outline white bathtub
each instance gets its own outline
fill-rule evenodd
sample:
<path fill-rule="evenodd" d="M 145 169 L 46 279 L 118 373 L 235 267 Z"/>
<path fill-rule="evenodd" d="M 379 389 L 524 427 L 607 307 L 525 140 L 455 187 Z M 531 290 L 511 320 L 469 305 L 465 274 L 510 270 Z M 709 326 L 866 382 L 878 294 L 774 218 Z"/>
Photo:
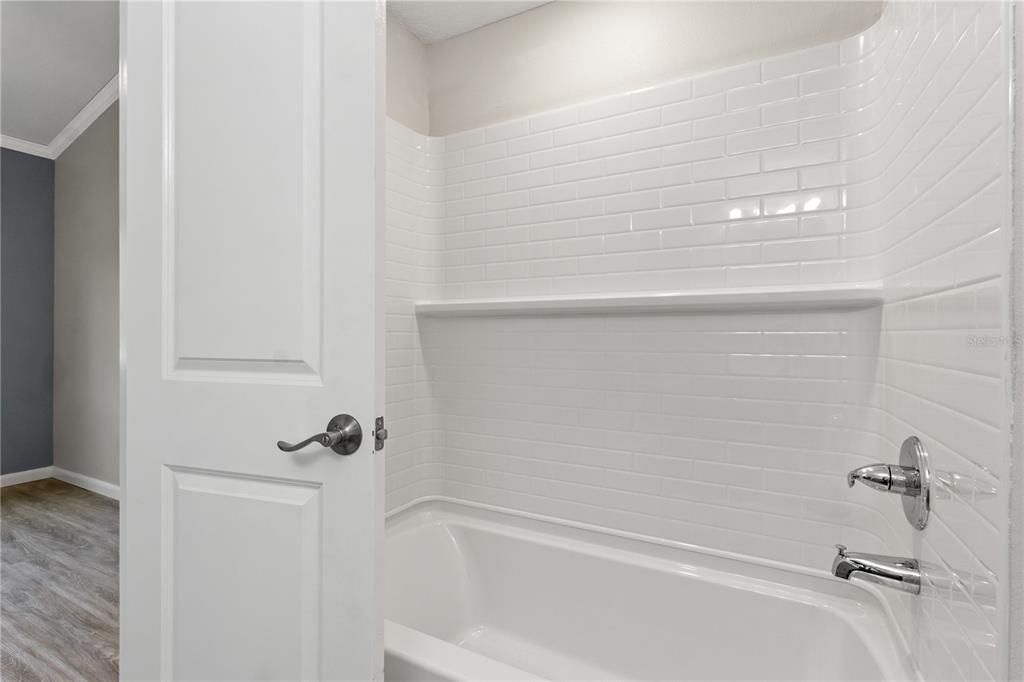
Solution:
<path fill-rule="evenodd" d="M 792 572 L 766 564 L 596 532 L 548 521 L 442 502 L 426 502 L 401 512 L 388 520 L 385 646 L 386 680 L 614 680 L 890 680 L 917 679 L 886 611 L 872 590 L 826 576 Z"/>

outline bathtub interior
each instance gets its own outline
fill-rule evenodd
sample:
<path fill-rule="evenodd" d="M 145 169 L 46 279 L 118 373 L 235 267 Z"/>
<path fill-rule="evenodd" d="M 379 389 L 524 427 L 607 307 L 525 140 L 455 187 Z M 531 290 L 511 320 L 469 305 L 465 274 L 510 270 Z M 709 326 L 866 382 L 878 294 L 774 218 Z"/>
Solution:
<path fill-rule="evenodd" d="M 393 623 L 544 679 L 903 679 L 915 677 L 896 645 L 884 608 L 871 591 L 829 580 L 644 542 L 623 543 L 609 536 L 456 504 L 421 503 L 389 521 L 387 557 L 386 618 Z"/>

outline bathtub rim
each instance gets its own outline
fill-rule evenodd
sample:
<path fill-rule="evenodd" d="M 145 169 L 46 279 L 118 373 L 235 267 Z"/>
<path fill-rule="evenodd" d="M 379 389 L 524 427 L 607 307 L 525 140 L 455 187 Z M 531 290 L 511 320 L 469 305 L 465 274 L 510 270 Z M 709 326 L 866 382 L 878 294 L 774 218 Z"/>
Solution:
<path fill-rule="evenodd" d="M 385 649 L 385 666 L 388 656 L 393 657 L 442 679 L 459 680 L 513 680 L 521 682 L 541 682 L 545 679 L 445 640 L 390 620 L 384 620 Z"/>
<path fill-rule="evenodd" d="M 829 597 L 859 605 L 862 611 L 873 610 L 883 618 L 887 637 L 914 680 L 922 682 L 923 676 L 898 623 L 889 601 L 885 599 L 879 587 L 860 581 L 841 581 L 832 576 L 830 571 L 676 541 L 487 504 L 438 495 L 417 498 L 386 513 L 386 536 L 432 523 L 441 522 L 446 518 L 516 538 L 508 528 L 510 518 L 515 521 L 510 525 L 521 533 L 552 535 L 585 545 L 595 545 L 615 553 L 628 553 L 684 565 L 691 569 L 706 569 L 712 572 L 737 576 L 742 583 L 767 582 L 785 585 L 795 590 L 823 593 Z M 456 645 L 428 634 L 409 629 L 417 634 L 443 644 L 463 650 Z M 386 623 L 408 628 L 385 618 Z M 693 561 L 681 560 L 691 554 Z M 693 575 L 699 579 L 708 579 L 702 575 Z M 525 679 L 543 679 L 532 676 Z"/>

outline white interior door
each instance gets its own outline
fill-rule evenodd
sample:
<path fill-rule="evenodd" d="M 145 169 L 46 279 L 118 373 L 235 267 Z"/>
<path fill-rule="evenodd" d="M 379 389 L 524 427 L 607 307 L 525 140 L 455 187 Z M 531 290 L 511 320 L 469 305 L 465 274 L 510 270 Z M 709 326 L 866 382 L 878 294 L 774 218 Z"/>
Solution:
<path fill-rule="evenodd" d="M 378 611 L 376 555 L 383 523 L 382 453 L 374 453 L 374 419 L 383 409 L 382 307 L 378 302 L 383 240 L 383 4 L 364 2 L 122 2 L 121 20 L 122 88 L 122 335 L 124 364 L 121 667 L 124 679 L 379 679 L 382 671 L 382 621 Z M 281 452 L 277 440 L 296 441 L 323 430 L 329 419 L 345 412 L 362 427 L 362 444 L 348 457 L 315 443 L 296 453 Z"/>

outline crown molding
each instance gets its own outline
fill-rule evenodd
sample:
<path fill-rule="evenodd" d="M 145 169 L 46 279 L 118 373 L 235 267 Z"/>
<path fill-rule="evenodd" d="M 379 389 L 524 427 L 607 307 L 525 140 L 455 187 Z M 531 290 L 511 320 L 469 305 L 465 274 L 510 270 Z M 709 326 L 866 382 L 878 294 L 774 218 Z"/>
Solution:
<path fill-rule="evenodd" d="M 110 105 L 118 99 L 118 89 L 119 79 L 117 74 L 80 110 L 57 136 L 48 145 L 54 159 L 58 158 L 96 119 L 105 112 Z"/>
<path fill-rule="evenodd" d="M 57 158 L 84 132 L 118 99 L 119 78 L 116 74 L 72 119 L 53 139 L 48 145 L 44 145 L 4 135 L 0 137 L 0 146 L 17 151 L 53 160 Z"/>
<path fill-rule="evenodd" d="M 5 135 L 0 135 L 0 145 L 4 148 L 52 160 L 54 159 L 49 146 L 36 143 Z"/>

